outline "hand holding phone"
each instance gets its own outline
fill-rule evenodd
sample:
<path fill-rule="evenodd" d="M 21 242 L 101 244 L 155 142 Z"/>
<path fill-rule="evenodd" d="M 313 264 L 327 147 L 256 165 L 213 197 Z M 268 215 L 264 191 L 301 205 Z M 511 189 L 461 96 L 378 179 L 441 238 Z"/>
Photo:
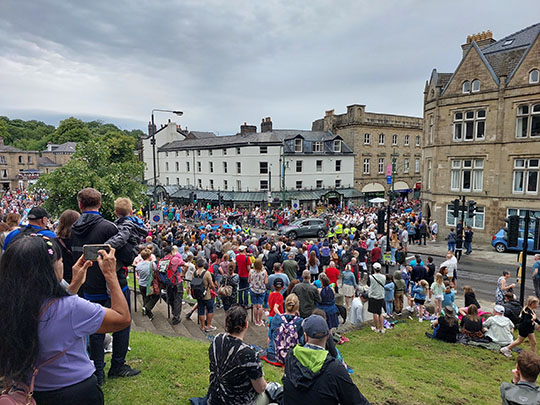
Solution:
<path fill-rule="evenodd" d="M 83 245 L 83 255 L 85 260 L 96 261 L 98 260 L 99 253 L 97 253 L 101 250 L 106 251 L 104 252 L 109 253 L 111 249 L 111 246 L 107 244 L 86 244 L 88 245 Z"/>

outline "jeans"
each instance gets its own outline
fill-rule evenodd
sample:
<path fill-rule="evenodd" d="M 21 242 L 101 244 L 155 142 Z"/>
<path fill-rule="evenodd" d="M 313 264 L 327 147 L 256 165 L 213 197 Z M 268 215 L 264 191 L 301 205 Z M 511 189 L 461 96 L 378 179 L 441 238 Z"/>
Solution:
<path fill-rule="evenodd" d="M 455 247 L 456 243 L 454 242 L 450 242 L 449 240 L 448 245 L 448 250 L 454 252 L 455 252 Z"/>
<path fill-rule="evenodd" d="M 536 297 L 540 298 L 540 278 L 533 278 L 533 281 L 535 292 Z"/>
<path fill-rule="evenodd" d="M 472 242 L 464 242 L 464 246 L 466 250 L 465 254 L 469 255 L 472 251 Z"/>
<path fill-rule="evenodd" d="M 111 361 L 111 369 L 118 369 L 125 364 L 125 358 L 128 351 L 130 331 L 130 325 L 126 328 L 112 334 L 113 338 L 113 351 Z M 96 370 L 94 374 L 104 376 L 104 369 L 105 365 L 104 358 L 104 342 L 105 334 L 94 334 L 89 336 L 89 346 L 90 358 L 94 363 Z M 130 312 L 131 312 L 130 299 L 130 291 L 127 287 L 123 293 L 127 301 Z M 94 302 L 106 307 L 110 307 L 110 300 L 103 301 L 94 301 Z"/>
<path fill-rule="evenodd" d="M 167 297 L 168 305 L 170 305 L 172 310 L 173 321 L 180 321 L 180 317 L 182 308 L 183 288 L 183 283 L 176 285 L 172 285 L 167 288 Z"/>
<path fill-rule="evenodd" d="M 249 300 L 249 288 L 248 277 L 239 277 L 239 298 L 238 302 L 239 304 L 244 306 L 248 306 Z"/>
<path fill-rule="evenodd" d="M 393 301 L 385 301 L 385 311 L 387 315 L 391 315 L 393 312 Z"/>
<path fill-rule="evenodd" d="M 395 255 L 397 251 L 397 248 L 391 248 L 391 263 L 396 263 L 396 260 Z"/>
<path fill-rule="evenodd" d="M 139 286 L 139 289 L 143 298 L 143 304 L 144 308 L 146 308 L 147 313 L 150 317 L 152 314 L 152 310 L 157 302 L 159 301 L 159 295 L 147 295 L 147 287 L 141 286 Z"/>

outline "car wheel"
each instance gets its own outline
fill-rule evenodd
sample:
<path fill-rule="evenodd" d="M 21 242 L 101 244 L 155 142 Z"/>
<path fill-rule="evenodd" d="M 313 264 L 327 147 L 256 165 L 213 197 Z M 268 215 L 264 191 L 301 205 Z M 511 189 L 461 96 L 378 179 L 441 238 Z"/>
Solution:
<path fill-rule="evenodd" d="M 288 238 L 291 239 L 296 239 L 297 237 L 297 233 L 294 231 L 292 231 L 288 233 Z"/>
<path fill-rule="evenodd" d="M 503 253 L 507 251 L 507 249 L 505 245 L 502 243 L 500 242 L 495 245 L 495 250 L 500 253 Z"/>
<path fill-rule="evenodd" d="M 325 231 L 324 230 L 320 230 L 317 232 L 317 236 L 320 238 L 324 238 L 326 235 Z"/>

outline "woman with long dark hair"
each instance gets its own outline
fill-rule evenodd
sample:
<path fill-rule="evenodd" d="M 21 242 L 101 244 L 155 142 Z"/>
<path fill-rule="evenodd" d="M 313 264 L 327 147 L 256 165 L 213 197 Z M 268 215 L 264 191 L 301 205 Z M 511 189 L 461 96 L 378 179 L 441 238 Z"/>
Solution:
<path fill-rule="evenodd" d="M 128 306 L 117 280 L 114 248 L 109 254 L 101 250 L 97 261 L 110 288 L 111 308 L 105 308 L 70 294 L 59 284 L 63 277 L 63 268 L 61 251 L 57 241 L 37 235 L 22 237 L 10 244 L 0 261 L 0 283 L 3 289 L 0 300 L 0 373 L 5 385 L 20 389 L 31 382 L 34 368 L 39 368 L 35 378 L 33 396 L 38 405 L 59 404 L 97 405 L 104 404 L 103 394 L 94 375 L 95 368 L 89 358 L 86 349 L 86 336 L 96 333 L 114 332 L 126 328 L 131 322 Z M 73 278 L 69 291 L 76 291 L 84 281 L 90 262 L 81 257 L 73 268 Z M 55 359 L 42 367 L 49 359 Z"/>
<path fill-rule="evenodd" d="M 58 241 L 61 248 L 64 271 L 64 275 L 63 277 L 66 282 L 70 283 L 72 279 L 72 268 L 75 263 L 74 255 L 71 250 L 71 232 L 73 223 L 81 216 L 78 212 L 73 210 L 66 210 L 60 215 L 58 227 L 56 232 Z"/>

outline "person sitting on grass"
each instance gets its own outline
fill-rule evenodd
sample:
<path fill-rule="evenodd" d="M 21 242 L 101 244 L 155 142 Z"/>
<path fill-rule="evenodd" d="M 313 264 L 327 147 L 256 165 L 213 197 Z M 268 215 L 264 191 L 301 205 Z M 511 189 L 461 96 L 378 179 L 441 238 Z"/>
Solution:
<path fill-rule="evenodd" d="M 440 317 L 436 320 L 432 324 L 435 329 L 433 335 L 426 332 L 426 336 L 432 338 L 450 343 L 456 343 L 457 339 L 457 335 L 459 331 L 458 323 L 458 319 L 456 317 L 456 313 L 453 307 L 449 305 L 444 307 L 444 315 Z"/>
<path fill-rule="evenodd" d="M 329 405 L 336 404 L 346 405 L 350 404 L 360 405 L 369 403 L 354 384 L 348 372 L 337 359 L 331 356 L 325 348 L 329 333 L 327 322 L 320 316 L 312 315 L 303 321 L 303 328 L 306 341 L 305 346 L 297 345 L 287 355 L 285 363 L 285 371 L 282 381 L 284 387 L 282 405 L 305 403 L 311 405 Z"/>
<path fill-rule="evenodd" d="M 516 368 L 512 370 L 512 383 L 503 382 L 500 388 L 500 392 L 503 405 L 522 404 L 536 404 L 540 403 L 540 392 L 536 382 L 540 369 L 540 356 L 530 351 L 522 351 L 517 358 Z"/>
<path fill-rule="evenodd" d="M 499 350 L 507 357 L 512 357 L 511 350 L 522 343 L 528 337 L 532 353 L 536 353 L 536 347 L 535 326 L 537 329 L 540 322 L 536 316 L 535 310 L 538 308 L 539 300 L 536 296 L 529 296 L 527 299 L 526 304 L 521 313 L 521 321 L 518 326 L 519 335 L 517 339 L 510 344 L 509 346 L 503 347 Z"/>
<path fill-rule="evenodd" d="M 221 333 L 216 336 L 209 347 L 209 357 L 210 367 L 209 388 L 207 396 L 207 404 L 212 405 L 245 404 L 252 404 L 256 399 L 258 394 L 264 393 L 267 384 L 265 380 L 261 363 L 253 349 L 242 341 L 248 329 L 248 314 L 246 309 L 239 305 L 235 304 L 226 313 L 225 325 L 226 333 Z"/>
<path fill-rule="evenodd" d="M 471 339 L 478 339 L 483 337 L 482 324 L 482 319 L 478 315 L 478 308 L 473 303 L 467 307 L 467 313 L 464 317 L 463 315 L 460 325 L 462 333 Z"/>
<path fill-rule="evenodd" d="M 493 311 L 493 315 L 486 320 L 483 325 L 483 329 L 485 337 L 489 338 L 492 342 L 504 346 L 509 345 L 513 340 L 513 334 L 512 334 L 514 326 L 513 322 L 508 318 L 504 316 L 505 310 L 502 305 L 495 305 Z"/>

